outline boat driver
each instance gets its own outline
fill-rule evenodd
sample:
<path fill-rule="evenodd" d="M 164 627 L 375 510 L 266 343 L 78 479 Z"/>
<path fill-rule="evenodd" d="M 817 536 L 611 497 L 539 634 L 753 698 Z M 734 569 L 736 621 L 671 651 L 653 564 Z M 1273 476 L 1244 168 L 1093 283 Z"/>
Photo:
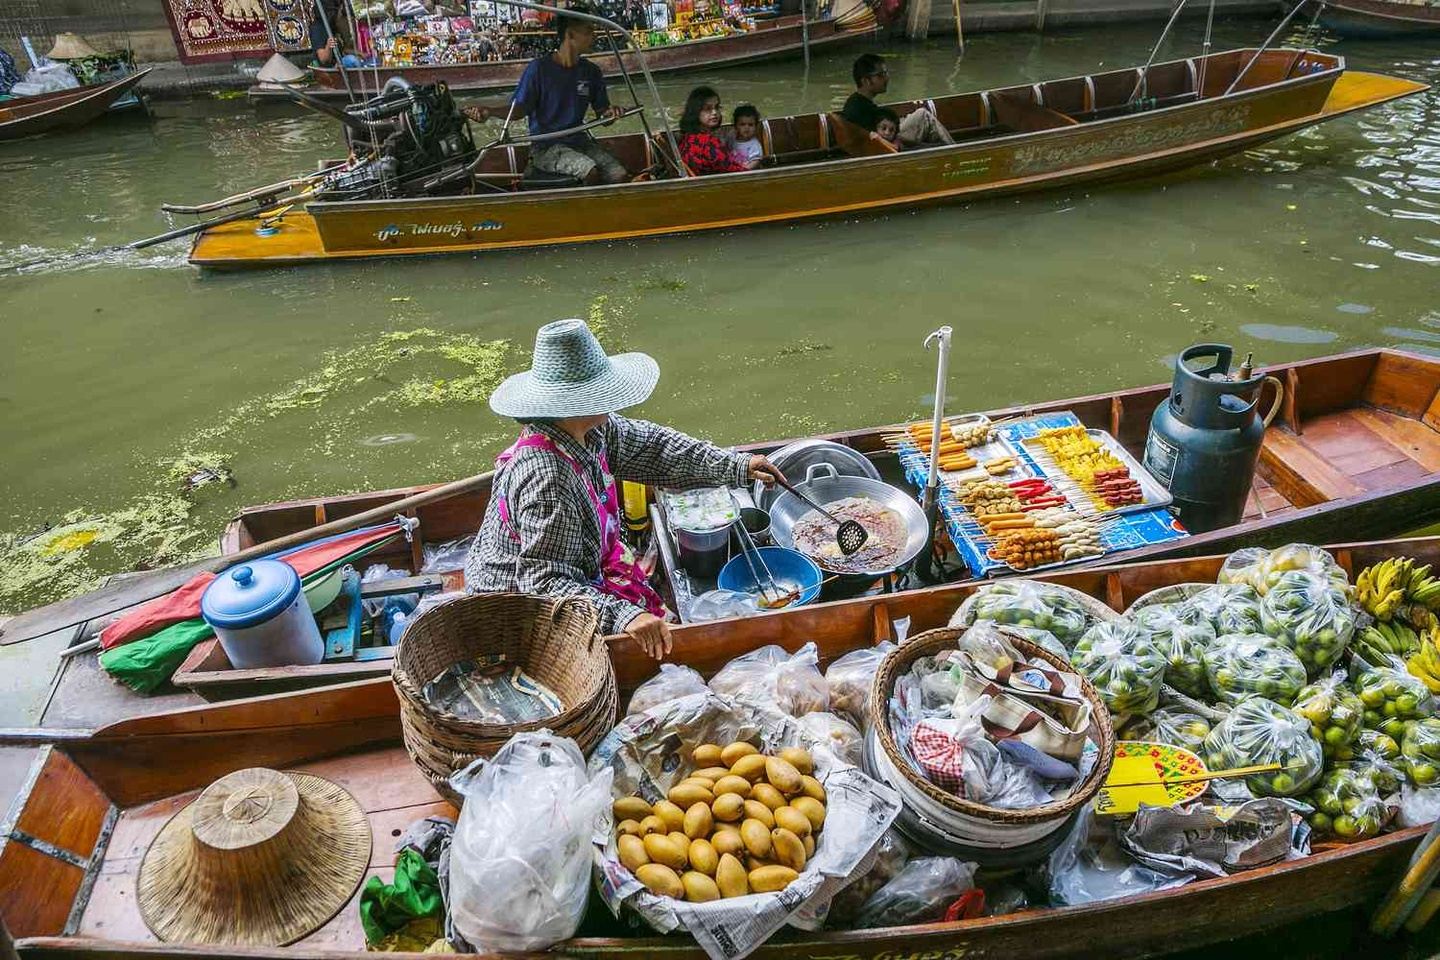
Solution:
<path fill-rule="evenodd" d="M 504 116 L 508 110 L 513 119 L 528 118 L 530 135 L 549 134 L 583 125 L 588 110 L 593 108 L 596 116 L 612 122 L 624 112 L 610 103 L 603 74 L 595 63 L 583 57 L 594 46 L 595 28 L 590 22 L 562 16 L 557 18 L 558 48 L 551 54 L 536 58 L 526 66 L 510 103 L 479 104 L 464 108 L 465 115 L 480 122 L 492 115 Z M 530 163 L 536 171 L 575 178 L 585 184 L 616 183 L 630 179 L 625 166 L 583 130 L 564 137 L 536 142 L 531 148 Z"/>
<path fill-rule="evenodd" d="M 852 67 L 852 76 L 856 89 L 845 102 L 841 114 L 844 119 L 872 133 L 876 132 L 878 124 L 888 112 L 877 104 L 876 99 L 888 90 L 889 74 L 883 57 L 872 53 L 864 53 L 856 59 Z M 898 128 L 899 140 L 906 148 L 927 144 L 954 143 L 953 139 L 944 126 L 929 109 L 921 107 L 900 118 Z"/>
<path fill-rule="evenodd" d="M 672 649 L 666 609 L 623 540 L 616 478 L 678 489 L 741 485 L 757 479 L 769 485 L 782 474 L 764 456 L 732 452 L 654 423 L 622 417 L 615 412 L 648 399 L 660 375 L 656 361 L 642 353 L 608 356 L 585 322 L 574 318 L 546 324 L 537 333 L 531 370 L 506 379 L 489 398 L 492 410 L 523 425 L 518 439 L 497 459 L 491 497 L 464 566 L 468 592 L 520 592 L 557 598 L 582 597 L 595 606 L 603 634 L 626 633 L 658 660 Z"/>

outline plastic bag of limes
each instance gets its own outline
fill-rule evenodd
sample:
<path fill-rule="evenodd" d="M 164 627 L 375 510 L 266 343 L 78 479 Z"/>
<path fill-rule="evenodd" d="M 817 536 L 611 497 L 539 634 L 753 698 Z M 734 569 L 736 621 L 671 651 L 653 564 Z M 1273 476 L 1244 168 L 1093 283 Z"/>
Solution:
<path fill-rule="evenodd" d="M 1365 709 L 1362 721 L 1366 727 L 1380 731 L 1398 743 L 1403 739 L 1407 722 L 1431 716 L 1435 711 L 1433 698 L 1425 684 L 1402 669 L 1391 667 L 1370 667 L 1353 680 L 1353 685 Z"/>
<path fill-rule="evenodd" d="M 1323 575 L 1307 570 L 1288 570 L 1278 575 L 1262 603 L 1262 621 L 1265 633 L 1279 640 L 1295 652 L 1311 676 L 1317 676 L 1334 665 L 1344 651 L 1354 631 L 1356 617 L 1345 590 Z"/>
<path fill-rule="evenodd" d="M 1418 786 L 1431 786 L 1440 780 L 1440 718 L 1430 717 L 1408 723 L 1401 744 L 1402 758 L 1410 779 Z"/>
<path fill-rule="evenodd" d="M 1149 636 L 1132 622 L 1122 621 L 1094 624 L 1077 642 L 1071 656 L 1071 664 L 1092 683 L 1112 714 L 1148 714 L 1157 707 L 1167 664 L 1164 654 Z"/>
<path fill-rule="evenodd" d="M 1292 709 L 1311 723 L 1312 733 L 1321 743 L 1327 758 L 1337 757 L 1343 752 L 1353 753 L 1350 749 L 1360 733 L 1364 705 L 1348 684 L 1343 672 L 1337 671 L 1304 687 L 1296 696 Z"/>
<path fill-rule="evenodd" d="M 1211 690 L 1220 701 L 1233 704 L 1256 695 L 1287 705 L 1292 703 L 1306 682 L 1305 668 L 1294 653 L 1275 640 L 1257 633 L 1221 636 L 1204 652 L 1204 665 Z"/>
<path fill-rule="evenodd" d="M 1253 587 L 1246 584 L 1216 584 L 1185 600 L 1179 613 L 1184 618 L 1197 620 L 1202 619 L 1210 623 L 1217 636 L 1229 634 L 1260 633 L 1263 628 L 1260 597 Z"/>
<path fill-rule="evenodd" d="M 1384 797 L 1364 771 L 1346 767 L 1338 767 L 1326 772 L 1313 791 L 1304 798 L 1316 810 L 1306 820 L 1320 837 L 1331 837 L 1344 841 L 1353 841 L 1378 836 L 1397 810 L 1398 806 Z"/>
<path fill-rule="evenodd" d="M 1167 604 L 1155 604 L 1131 611 L 1127 617 L 1149 635 L 1166 657 L 1165 682 L 1188 695 L 1202 697 L 1209 691 L 1201 655 L 1217 638 L 1208 620 L 1195 623 L 1180 615 L 1175 606 Z"/>
<path fill-rule="evenodd" d="M 1309 722 L 1286 707 L 1264 697 L 1256 696 L 1240 702 L 1211 732 L 1203 744 L 1202 758 L 1211 771 L 1253 765 L 1279 763 L 1282 769 L 1246 776 L 1243 781 L 1255 795 L 1297 796 L 1309 789 L 1320 777 L 1323 765 L 1323 754 L 1319 743 L 1310 732 Z"/>
<path fill-rule="evenodd" d="M 1197 714 L 1162 708 L 1157 709 L 1147 717 L 1139 718 L 1127 725 L 1122 732 L 1122 739 L 1156 742 L 1177 746 L 1200 755 L 1203 742 L 1212 729 L 1210 722 Z"/>
<path fill-rule="evenodd" d="M 1050 585 L 1034 581 L 1016 580 L 981 587 L 975 598 L 974 619 L 988 619 L 1000 623 L 1047 630 L 1068 648 L 1072 647 L 1089 626 L 1090 618 L 1086 610 L 1070 596 Z"/>

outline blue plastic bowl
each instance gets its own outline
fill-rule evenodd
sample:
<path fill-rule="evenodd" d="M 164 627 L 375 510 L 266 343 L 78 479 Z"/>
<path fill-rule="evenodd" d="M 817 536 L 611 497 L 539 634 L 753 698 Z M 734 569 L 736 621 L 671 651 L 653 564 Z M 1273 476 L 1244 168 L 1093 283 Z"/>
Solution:
<path fill-rule="evenodd" d="M 783 609 L 814 603 L 819 594 L 823 576 L 821 570 L 811 559 L 795 550 L 773 546 L 765 546 L 756 551 L 783 590 L 798 588 L 802 591 L 799 598 Z M 719 588 L 753 594 L 758 592 L 758 585 L 745 555 L 737 555 L 729 560 L 719 573 L 716 584 Z M 755 556 L 749 557 L 763 577 L 763 573 Z"/>

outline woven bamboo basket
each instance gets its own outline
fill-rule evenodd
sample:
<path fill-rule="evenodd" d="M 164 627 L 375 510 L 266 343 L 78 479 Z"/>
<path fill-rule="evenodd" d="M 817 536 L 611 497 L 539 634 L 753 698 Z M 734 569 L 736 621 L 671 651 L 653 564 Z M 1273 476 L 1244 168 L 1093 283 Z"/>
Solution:
<path fill-rule="evenodd" d="M 1151 605 L 1179 603 L 1189 599 L 1199 593 L 1217 585 L 1212 583 L 1187 582 L 1164 586 L 1151 591 L 1137 598 L 1125 612 L 1129 613 Z"/>
<path fill-rule="evenodd" d="M 400 701 L 403 739 L 411 758 L 440 793 L 459 806 L 461 799 L 447 783 L 452 774 L 479 758 L 491 756 L 516 733 L 546 729 L 575 740 L 586 754 L 615 725 L 618 692 L 611 662 L 592 605 L 580 599 L 556 600 L 524 594 L 474 594 L 429 609 L 407 628 L 395 656 L 391 677 Z M 500 660 L 518 666 L 557 695 L 565 708 L 558 715 L 538 721 L 512 724 L 492 724 L 464 718 L 429 704 L 422 695 L 425 685 L 456 663 L 475 659 Z"/>
<path fill-rule="evenodd" d="M 886 758 L 910 787 L 922 794 L 928 804 L 960 817 L 1019 827 L 1033 827 L 1052 822 L 1059 826 L 1077 809 L 1092 800 L 1104 782 L 1113 760 L 1115 736 L 1109 713 L 1094 687 L 1082 676 L 1078 677 L 1083 695 L 1092 707 L 1091 735 L 1099 747 L 1099 757 L 1090 772 L 1066 798 L 1029 809 L 1002 809 L 979 804 L 942 790 L 916 772 L 902 753 L 889 726 L 889 702 L 897 681 L 918 659 L 955 649 L 966 628 L 944 627 L 921 633 L 887 656 L 881 664 L 873 686 L 869 705 L 870 719 Z M 1068 672 L 1075 672 L 1066 662 L 1032 643 L 1013 636 L 1006 637 L 1031 662 L 1044 662 Z"/>
<path fill-rule="evenodd" d="M 1104 602 L 1083 592 L 1064 585 L 1042 581 L 1032 581 L 1047 590 L 1054 590 L 1072 599 L 1085 610 L 1093 621 L 1106 622 L 1118 620 L 1121 615 Z M 975 622 L 974 608 L 991 584 L 986 584 L 979 587 L 965 599 L 950 618 L 948 626 L 953 627 L 969 626 Z M 1009 581 L 1013 583 L 1021 581 Z"/>

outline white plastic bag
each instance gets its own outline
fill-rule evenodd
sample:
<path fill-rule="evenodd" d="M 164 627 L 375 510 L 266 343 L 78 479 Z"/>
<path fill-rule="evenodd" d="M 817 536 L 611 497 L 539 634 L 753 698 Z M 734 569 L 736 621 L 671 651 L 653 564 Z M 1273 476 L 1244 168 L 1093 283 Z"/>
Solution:
<path fill-rule="evenodd" d="M 669 663 L 662 663 L 657 674 L 640 685 L 633 693 L 627 709 L 627 715 L 641 712 L 673 699 L 698 693 L 705 693 L 708 689 L 702 676 L 692 668 Z"/>
<path fill-rule="evenodd" d="M 451 781 L 465 799 L 450 850 L 449 912 L 456 932 L 479 951 L 539 951 L 574 935 L 586 909 L 594 837 L 610 833 L 612 772 L 603 768 L 590 775 L 582 752 L 572 740 L 544 731 L 514 735 L 490 761 L 478 760 Z"/>
<path fill-rule="evenodd" d="M 883 642 L 875 646 L 853 651 L 835 659 L 824 674 L 829 690 L 831 711 L 847 716 L 858 728 L 868 727 L 868 705 L 875 677 L 884 658 L 897 647 L 891 643 Z"/>
<path fill-rule="evenodd" d="M 818 650 L 814 642 L 807 642 L 793 656 L 777 645 L 768 645 L 733 659 L 710 680 L 710 687 L 714 692 L 730 698 L 768 706 L 796 718 L 812 712 L 825 712 L 829 707 L 829 689 L 818 667 Z"/>
<path fill-rule="evenodd" d="M 948 857 L 923 857 L 910 860 L 899 873 L 866 901 L 855 921 L 855 927 L 861 929 L 876 928 L 937 921 L 943 918 L 948 906 L 971 888 L 978 864 Z"/>
<path fill-rule="evenodd" d="M 65 64 L 51 62 L 39 67 L 32 68 L 25 75 L 23 83 L 41 88 L 44 93 L 56 92 L 80 87 L 80 83 Z"/>
<path fill-rule="evenodd" d="M 842 762 L 860 767 L 863 748 L 863 734 L 845 718 L 830 712 L 808 713 L 797 720 L 800 729 L 829 750 Z"/>

